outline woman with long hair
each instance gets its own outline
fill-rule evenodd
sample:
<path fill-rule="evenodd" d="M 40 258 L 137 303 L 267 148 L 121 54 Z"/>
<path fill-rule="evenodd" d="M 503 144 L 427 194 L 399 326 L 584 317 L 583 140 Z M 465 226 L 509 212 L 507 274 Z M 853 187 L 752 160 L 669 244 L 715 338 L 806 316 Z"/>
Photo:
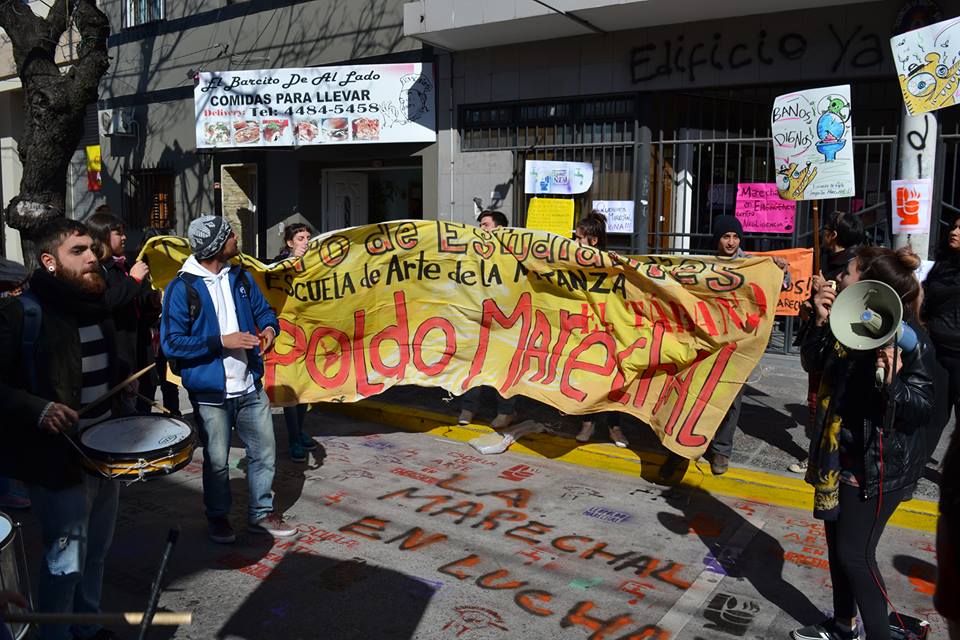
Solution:
<path fill-rule="evenodd" d="M 794 640 L 849 640 L 862 638 L 856 627 L 856 615 L 860 614 L 867 640 L 888 640 L 890 636 L 887 595 L 874 553 L 887 522 L 899 504 L 910 498 L 926 464 L 926 430 L 934 413 L 933 349 L 923 330 L 917 331 L 918 343 L 911 351 L 900 351 L 896 357 L 892 346 L 869 351 L 846 350 L 833 336 L 828 322 L 837 293 L 832 287 L 822 287 L 814 298 L 814 324 L 802 343 L 801 361 L 806 372 L 822 374 L 818 392 L 817 427 L 806 478 L 815 489 L 814 516 L 824 521 L 833 591 L 833 618 L 792 632 Z M 873 246 L 859 249 L 838 281 L 839 292 L 861 280 L 877 280 L 890 286 L 901 297 L 905 322 L 917 330 L 921 287 L 914 273 L 921 261 L 908 247 L 897 251 Z M 877 369 L 882 369 L 883 383 L 877 384 Z"/>
<path fill-rule="evenodd" d="M 315 440 L 303 432 L 303 426 L 308 407 L 307 403 L 283 408 L 285 425 L 288 433 L 289 449 L 291 460 L 299 463 L 306 462 L 307 458 L 306 452 L 317 449 L 317 444 Z M 308 225 L 301 223 L 295 223 L 285 227 L 284 238 L 284 247 L 279 255 L 274 258 L 273 262 L 302 257 L 306 252 L 313 234 L 311 229 Z"/>

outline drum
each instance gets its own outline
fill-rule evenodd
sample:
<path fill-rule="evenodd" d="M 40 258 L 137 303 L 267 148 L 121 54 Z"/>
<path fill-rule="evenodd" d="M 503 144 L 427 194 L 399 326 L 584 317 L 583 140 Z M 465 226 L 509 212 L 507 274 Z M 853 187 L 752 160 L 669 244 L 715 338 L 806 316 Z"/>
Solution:
<path fill-rule="evenodd" d="M 22 538 L 19 535 L 19 526 L 0 511 L 0 590 L 13 591 L 29 598 L 29 586 L 26 576 L 26 561 Z M 24 638 L 29 630 L 29 625 L 23 624 L 11 624 L 6 626 L 11 636 L 17 640 Z M 21 612 L 17 606 L 10 605 L 9 609 L 14 612 Z"/>
<path fill-rule="evenodd" d="M 84 455 L 84 464 L 88 471 L 96 475 L 113 479 L 139 480 L 172 473 L 186 466 L 191 460 L 195 446 L 194 431 L 188 423 L 176 418 L 151 414 L 147 415 L 134 415 L 102 421 L 86 428 L 79 435 L 79 447 Z"/>

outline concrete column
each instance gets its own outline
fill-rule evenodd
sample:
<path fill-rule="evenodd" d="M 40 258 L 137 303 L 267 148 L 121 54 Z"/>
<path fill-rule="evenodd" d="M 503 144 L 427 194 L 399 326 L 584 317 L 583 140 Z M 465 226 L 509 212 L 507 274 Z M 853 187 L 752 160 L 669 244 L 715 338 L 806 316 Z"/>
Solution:
<path fill-rule="evenodd" d="M 934 169 L 936 165 L 936 152 L 938 136 L 938 122 L 935 113 L 927 113 L 912 117 L 904 110 L 899 141 L 898 173 L 900 179 L 912 179 L 927 178 L 935 180 Z M 898 248 L 909 245 L 921 259 L 928 259 L 930 234 L 903 234 L 892 236 L 893 247 Z M 892 215 L 896 215 L 895 209 L 896 203 L 891 201 Z"/>

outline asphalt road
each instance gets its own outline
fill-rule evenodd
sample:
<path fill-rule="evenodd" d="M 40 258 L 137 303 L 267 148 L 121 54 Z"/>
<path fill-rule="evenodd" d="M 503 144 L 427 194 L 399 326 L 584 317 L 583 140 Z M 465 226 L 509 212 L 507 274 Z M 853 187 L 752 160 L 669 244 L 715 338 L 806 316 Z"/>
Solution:
<path fill-rule="evenodd" d="M 468 446 L 422 434 L 393 432 L 381 426 L 311 412 L 306 429 L 322 443 L 327 455 L 299 465 L 288 461 L 281 417 L 276 415 L 279 454 L 275 504 L 301 524 L 299 539 L 280 541 L 244 533 L 235 545 L 209 543 L 202 511 L 199 450 L 190 466 L 172 476 L 122 488 L 118 527 L 106 570 L 104 609 L 142 610 L 169 526 L 183 530 L 165 581 L 161 607 L 194 612 L 194 625 L 152 631 L 149 638 L 242 639 L 454 639 L 674 639 L 785 638 L 798 621 L 812 622 L 831 608 L 830 584 L 822 526 L 805 512 L 713 496 L 701 490 L 654 485 L 643 480 L 508 453 L 484 458 Z M 890 527 L 881 542 L 879 556 L 891 599 L 904 613 L 929 619 L 937 635 L 945 625 L 932 611 L 933 534 Z M 243 449 L 233 449 L 234 527 L 244 525 L 246 494 Z M 36 562 L 38 530 L 29 513 L 23 515 L 30 556 Z"/>

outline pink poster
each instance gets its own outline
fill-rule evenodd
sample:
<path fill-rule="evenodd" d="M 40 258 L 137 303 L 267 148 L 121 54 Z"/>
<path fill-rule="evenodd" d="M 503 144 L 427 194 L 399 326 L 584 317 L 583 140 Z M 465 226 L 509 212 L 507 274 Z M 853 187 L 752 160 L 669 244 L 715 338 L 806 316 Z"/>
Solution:
<path fill-rule="evenodd" d="M 795 224 L 796 202 L 780 199 L 776 183 L 742 183 L 737 185 L 737 192 L 735 214 L 743 225 L 745 232 L 766 233 L 792 233 Z"/>

